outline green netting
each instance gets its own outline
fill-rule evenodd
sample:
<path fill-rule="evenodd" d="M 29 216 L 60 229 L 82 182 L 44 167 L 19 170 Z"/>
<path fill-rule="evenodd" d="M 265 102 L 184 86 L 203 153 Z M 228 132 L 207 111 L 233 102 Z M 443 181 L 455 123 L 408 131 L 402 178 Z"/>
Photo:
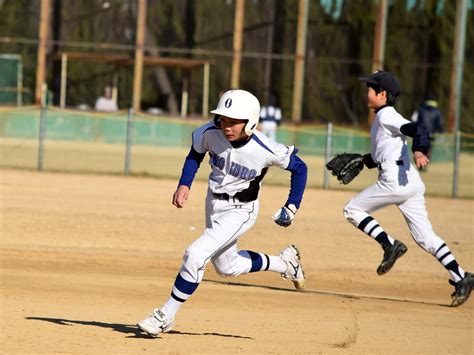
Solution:
<path fill-rule="evenodd" d="M 54 110 L 48 110 L 46 122 L 46 139 L 53 140 L 118 143 L 125 143 L 127 128 L 127 114 L 123 113 L 103 115 L 94 113 Z M 141 116 L 135 116 L 133 120 L 133 144 L 179 147 L 189 146 L 191 139 L 191 133 L 200 122 L 189 123 L 170 120 L 163 120 Z M 38 138 L 40 110 L 19 110 L 1 111 L 0 130 L 1 136 L 16 138 Z"/>
<path fill-rule="evenodd" d="M 189 146 L 191 143 L 191 133 L 196 128 L 196 124 L 190 124 L 171 121 L 158 121 L 154 120 L 137 118 L 134 122 L 133 127 L 133 140 L 134 144 L 153 145 L 169 147 L 180 147 Z"/>
<path fill-rule="evenodd" d="M 46 139 L 53 140 L 94 142 L 124 144 L 126 140 L 127 124 L 127 115 L 125 111 L 113 114 L 99 114 L 90 112 L 50 109 L 47 111 L 46 130 Z M 133 118 L 133 133 L 132 140 L 133 144 L 168 147 L 189 147 L 191 140 L 191 132 L 204 121 L 190 121 L 174 119 L 167 119 L 138 115 Z M 286 145 L 295 145 L 304 155 L 324 156 L 326 151 L 327 132 L 325 127 L 297 129 L 282 126 L 277 133 L 277 140 Z M 37 138 L 40 113 L 39 109 L 16 109 L 1 112 L 0 131 L 3 137 L 22 138 Z M 331 155 L 346 152 L 354 152 L 365 153 L 370 151 L 370 138 L 368 132 L 339 128 L 334 128 L 332 134 Z M 453 135 L 434 135 L 431 161 L 436 162 L 448 162 L 453 160 L 455 143 Z M 463 150 L 472 152 L 474 148 L 473 144 L 474 138 L 469 136 L 463 136 L 462 143 Z"/>

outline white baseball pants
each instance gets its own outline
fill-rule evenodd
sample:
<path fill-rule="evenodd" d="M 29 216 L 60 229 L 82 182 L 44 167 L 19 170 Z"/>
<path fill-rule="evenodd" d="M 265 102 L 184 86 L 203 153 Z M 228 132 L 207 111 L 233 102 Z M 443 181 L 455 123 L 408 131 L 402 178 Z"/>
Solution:
<path fill-rule="evenodd" d="M 206 228 L 203 234 L 187 248 L 183 259 L 184 261 L 180 271 L 181 276 L 189 282 L 201 283 L 206 265 L 211 261 L 219 274 L 225 276 L 234 276 L 247 273 L 251 270 L 252 262 L 250 258 L 239 254 L 237 247 L 237 242 L 238 238 L 250 229 L 256 221 L 259 209 L 259 200 L 243 203 L 238 201 L 217 199 L 209 191 L 206 198 Z"/>
<path fill-rule="evenodd" d="M 344 216 L 351 223 L 356 226 L 373 212 L 389 205 L 397 205 L 405 218 L 412 236 L 416 243 L 425 250 L 433 255 L 444 242 L 440 237 L 436 235 L 429 220 L 424 198 L 425 186 L 418 172 L 414 166 L 406 162 L 405 165 L 399 166 L 394 163 L 385 162 L 381 164 L 378 181 L 351 199 L 344 208 Z"/>

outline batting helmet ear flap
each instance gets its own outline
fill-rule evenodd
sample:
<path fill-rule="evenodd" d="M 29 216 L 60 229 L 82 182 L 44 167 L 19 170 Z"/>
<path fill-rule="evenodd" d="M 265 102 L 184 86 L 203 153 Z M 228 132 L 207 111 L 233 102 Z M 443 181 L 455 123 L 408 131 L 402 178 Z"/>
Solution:
<path fill-rule="evenodd" d="M 249 137 L 255 130 L 258 122 L 252 122 L 248 121 L 245 126 L 245 132 Z"/>
<path fill-rule="evenodd" d="M 220 115 L 216 114 L 214 117 L 214 124 L 217 128 L 221 128 L 221 124 Z"/>

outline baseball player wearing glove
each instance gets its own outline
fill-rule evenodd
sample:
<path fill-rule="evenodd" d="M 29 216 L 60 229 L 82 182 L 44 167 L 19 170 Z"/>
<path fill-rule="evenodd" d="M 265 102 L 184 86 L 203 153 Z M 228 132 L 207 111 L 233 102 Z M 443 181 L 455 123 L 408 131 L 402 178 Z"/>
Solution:
<path fill-rule="evenodd" d="M 203 278 L 205 267 L 210 261 L 221 276 L 235 276 L 252 272 L 269 271 L 279 273 L 284 279 L 292 281 L 297 290 L 304 287 L 305 280 L 298 249 L 293 244 L 283 249 L 279 255 L 272 255 L 246 250 L 238 250 L 237 240 L 254 225 L 259 209 L 258 197 L 261 183 L 269 167 L 276 166 L 291 172 L 291 187 L 287 202 L 273 214 L 274 222 L 283 227 L 290 226 L 300 205 L 307 181 L 307 166 L 297 155 L 297 149 L 292 146 L 285 146 L 269 139 L 262 133 L 256 130 L 260 113 L 260 105 L 258 99 L 249 92 L 242 90 L 229 90 L 221 96 L 215 110 L 210 112 L 216 115 L 213 120 L 195 130 L 192 135 L 192 146 L 186 159 L 178 186 L 171 203 L 178 208 L 182 208 L 189 196 L 191 186 L 197 171 L 206 154 L 209 154 L 210 173 L 206 201 L 206 227 L 202 235 L 187 248 L 184 255 L 184 261 L 175 281 L 170 297 L 163 305 L 137 324 L 142 331 L 154 336 L 170 330 L 177 312 L 184 303 L 196 290 Z"/>
<path fill-rule="evenodd" d="M 382 247 L 384 251 L 383 259 L 377 269 L 379 276 L 387 273 L 398 259 L 407 251 L 407 247 L 400 241 L 394 239 L 384 231 L 377 221 L 372 217 L 371 213 L 389 205 L 396 205 L 405 217 L 411 234 L 417 244 L 436 258 L 445 268 L 451 276 L 450 282 L 455 289 L 452 295 L 452 306 L 459 306 L 469 298 L 474 282 L 474 275 L 462 269 L 446 244 L 434 231 L 428 217 L 424 197 L 425 187 L 417 169 L 410 163 L 406 136 L 413 137 L 413 155 L 416 167 L 423 168 L 430 162 L 426 156 L 430 146 L 429 135 L 427 131 L 402 117 L 393 106 L 401 90 L 399 82 L 393 74 L 385 71 L 377 71 L 368 77 L 358 78 L 367 85 L 367 93 L 368 107 L 375 110 L 376 115 L 371 128 L 371 153 L 364 158 L 366 166 L 377 167 L 379 171 L 378 181 L 351 199 L 344 208 L 344 217 L 356 227 L 377 241 Z M 340 179 L 344 179 L 346 175 L 341 175 Z M 361 166 L 360 160 L 356 165 Z"/>

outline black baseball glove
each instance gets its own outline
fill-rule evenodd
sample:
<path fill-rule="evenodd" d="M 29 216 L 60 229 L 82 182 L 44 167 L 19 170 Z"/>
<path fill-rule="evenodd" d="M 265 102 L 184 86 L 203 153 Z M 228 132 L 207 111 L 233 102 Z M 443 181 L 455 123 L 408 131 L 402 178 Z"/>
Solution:
<path fill-rule="evenodd" d="M 339 181 L 343 184 L 348 184 L 363 170 L 364 166 L 364 159 L 361 154 L 353 153 L 345 153 L 337 155 L 330 161 L 326 164 L 326 168 L 331 171 L 332 175 L 336 176 L 338 181 Z"/>

